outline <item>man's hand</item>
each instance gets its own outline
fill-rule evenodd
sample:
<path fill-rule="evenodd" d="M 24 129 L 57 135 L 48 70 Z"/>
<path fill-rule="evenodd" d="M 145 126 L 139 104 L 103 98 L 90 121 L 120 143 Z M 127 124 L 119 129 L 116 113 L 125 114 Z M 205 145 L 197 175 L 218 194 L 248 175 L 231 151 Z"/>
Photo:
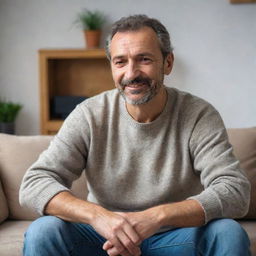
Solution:
<path fill-rule="evenodd" d="M 151 236 L 158 230 L 163 226 L 184 227 L 196 226 L 200 226 L 204 224 L 205 220 L 205 216 L 204 211 L 201 205 L 197 201 L 193 200 L 186 200 L 180 202 L 156 206 L 140 212 L 116 213 L 124 217 L 131 225 L 143 241 L 145 239 Z M 103 246 L 103 249 L 108 252 L 114 249 L 115 247 L 109 239 Z"/>
<path fill-rule="evenodd" d="M 126 256 L 138 256 L 141 254 L 139 246 L 138 246 L 141 242 L 140 236 L 139 236 L 134 228 L 130 222 L 121 214 L 114 213 L 105 209 L 100 207 L 95 213 L 94 217 L 90 223 L 97 232 L 101 235 L 108 240 L 111 245 L 111 248 L 106 249 L 103 247 L 107 252 L 111 256 L 115 256 L 119 255 Z"/>
<path fill-rule="evenodd" d="M 151 208 L 149 209 L 144 211 L 136 212 L 127 212 L 129 213 L 118 212 L 117 214 L 125 218 L 131 225 L 140 237 L 143 240 L 153 235 L 156 231 L 160 229 L 161 225 L 161 224 L 158 212 L 156 208 Z M 115 249 L 115 247 L 111 242 L 109 239 L 105 244 L 104 243 L 103 249 L 107 251 L 108 253 Z"/>
<path fill-rule="evenodd" d="M 161 222 L 158 214 L 157 213 L 156 208 L 150 208 L 146 210 L 138 212 L 118 213 L 119 214 L 125 218 L 132 226 L 139 235 L 142 240 L 144 240 L 152 235 L 161 228 Z"/>
<path fill-rule="evenodd" d="M 96 204 L 79 199 L 72 195 L 70 192 L 65 191 L 60 193 L 53 197 L 47 205 L 45 211 L 46 214 L 56 216 L 65 220 L 74 222 L 90 224 L 96 231 L 106 239 L 111 242 L 113 248 L 108 252 L 110 256 L 122 255 L 123 256 L 137 256 L 141 254 L 140 249 L 138 245 L 141 243 L 141 239 L 135 230 L 132 226 L 124 217 L 113 212 L 107 210 L 100 206 Z"/>

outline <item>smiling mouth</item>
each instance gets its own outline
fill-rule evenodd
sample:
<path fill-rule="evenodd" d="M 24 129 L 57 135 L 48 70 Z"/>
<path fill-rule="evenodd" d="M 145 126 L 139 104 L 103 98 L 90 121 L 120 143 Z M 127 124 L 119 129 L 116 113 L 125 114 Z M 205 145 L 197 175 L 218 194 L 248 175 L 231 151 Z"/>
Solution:
<path fill-rule="evenodd" d="M 140 83 L 136 84 L 131 84 L 124 86 L 130 88 L 139 89 L 139 88 L 147 86 L 147 84 L 145 83 Z"/>
<path fill-rule="evenodd" d="M 148 89 L 148 85 L 144 83 L 140 84 L 133 84 L 125 86 L 124 91 L 127 91 L 125 92 L 133 95 L 137 95 L 143 93 L 145 93 Z"/>
<path fill-rule="evenodd" d="M 132 89 L 140 89 L 140 88 L 142 89 L 146 87 L 150 87 L 151 82 L 150 79 L 141 77 L 137 77 L 137 78 L 130 80 L 122 80 L 120 84 L 123 90 L 127 87 L 127 88 Z"/>

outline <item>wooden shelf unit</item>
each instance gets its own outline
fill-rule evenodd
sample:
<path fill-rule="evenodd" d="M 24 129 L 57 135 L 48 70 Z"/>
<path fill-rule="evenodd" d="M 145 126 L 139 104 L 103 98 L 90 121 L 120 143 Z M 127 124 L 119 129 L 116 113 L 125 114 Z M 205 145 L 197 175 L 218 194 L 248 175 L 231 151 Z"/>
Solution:
<path fill-rule="evenodd" d="M 230 3 L 235 4 L 252 3 L 256 3 L 256 0 L 230 0 Z"/>
<path fill-rule="evenodd" d="M 78 96 L 91 97 L 103 91 L 114 88 L 114 84 L 112 78 L 110 66 L 109 62 L 103 49 L 92 49 L 88 50 L 82 49 L 65 49 L 61 50 L 45 49 L 41 49 L 39 52 L 40 93 L 41 113 L 41 134 L 56 134 L 63 122 L 63 120 L 55 120 L 51 111 L 51 102 L 54 96 Z"/>

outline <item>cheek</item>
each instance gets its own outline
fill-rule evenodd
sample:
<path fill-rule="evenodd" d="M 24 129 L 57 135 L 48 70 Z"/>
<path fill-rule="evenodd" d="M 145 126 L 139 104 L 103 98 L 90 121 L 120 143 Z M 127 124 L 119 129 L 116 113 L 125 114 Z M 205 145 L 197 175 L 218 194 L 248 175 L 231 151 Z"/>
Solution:
<path fill-rule="evenodd" d="M 120 72 L 117 72 L 117 70 L 112 69 L 112 77 L 115 84 L 119 84 L 121 77 L 121 76 Z"/>
<path fill-rule="evenodd" d="M 160 71 L 158 66 L 156 65 L 152 65 L 154 66 L 149 66 L 145 67 L 142 71 L 143 74 L 149 77 L 154 80 L 157 80 L 159 76 L 159 72 L 160 74 L 162 70 Z"/>

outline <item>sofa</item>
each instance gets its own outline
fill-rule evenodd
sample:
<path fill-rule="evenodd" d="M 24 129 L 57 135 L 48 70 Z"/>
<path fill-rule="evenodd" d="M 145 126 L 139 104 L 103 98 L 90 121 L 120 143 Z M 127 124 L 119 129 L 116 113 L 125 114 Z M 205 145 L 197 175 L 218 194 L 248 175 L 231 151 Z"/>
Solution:
<path fill-rule="evenodd" d="M 3 134 L 0 133 L 0 256 L 15 256 L 22 255 L 23 239 L 24 232 L 32 221 L 39 216 L 35 213 L 19 206 L 18 196 L 20 184 L 23 176 L 28 167 L 36 160 L 41 152 L 47 148 L 53 136 L 19 136 Z M 243 218 L 238 220 L 247 232 L 250 238 L 252 255 L 256 256 L 256 127 L 251 128 L 228 129 L 230 141 L 234 148 L 234 153 L 240 161 L 241 165 L 245 171 L 252 185 L 250 209 L 247 215 Z M 78 180 L 73 183 L 72 192 L 80 198 L 85 199 L 87 194 L 86 185 L 86 179 L 83 174 Z"/>

